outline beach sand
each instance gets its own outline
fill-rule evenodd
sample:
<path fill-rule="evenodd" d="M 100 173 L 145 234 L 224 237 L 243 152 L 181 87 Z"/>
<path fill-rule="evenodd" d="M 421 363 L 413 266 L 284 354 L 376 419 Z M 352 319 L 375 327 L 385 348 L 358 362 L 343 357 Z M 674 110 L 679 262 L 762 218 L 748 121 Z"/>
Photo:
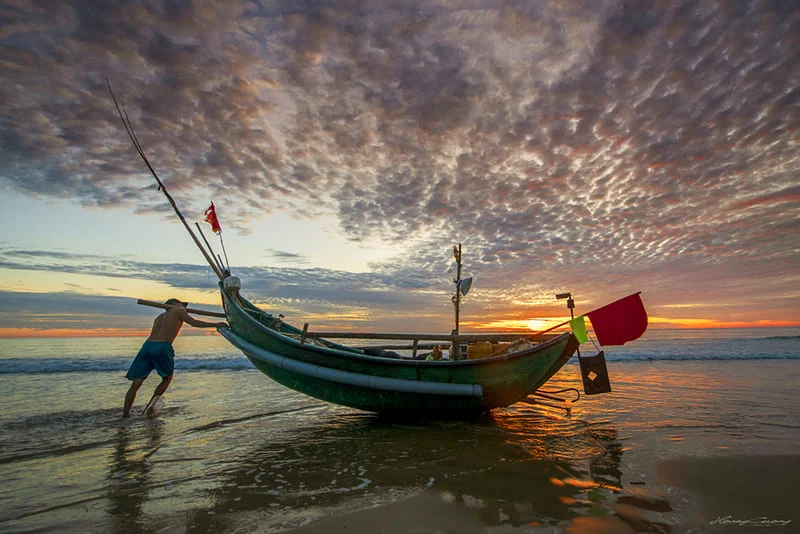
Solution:
<path fill-rule="evenodd" d="M 400 501 L 348 514 L 344 516 L 329 519 L 290 531 L 290 534 L 343 534 L 379 532 L 383 534 L 410 534 L 437 533 L 482 534 L 489 532 L 563 532 L 573 534 L 625 534 L 639 532 L 669 532 L 672 527 L 664 523 L 653 522 L 648 507 L 659 509 L 667 505 L 661 499 L 644 498 L 634 505 L 616 505 L 616 516 L 595 517 L 587 516 L 564 521 L 556 527 L 545 521 L 531 521 L 521 525 L 491 526 L 482 508 L 453 502 L 446 496 L 429 491 Z M 576 504 L 576 501 L 563 501 L 567 504 Z M 645 502 L 645 508 L 640 507 Z"/>
<path fill-rule="evenodd" d="M 693 522 L 706 528 L 711 532 L 743 534 L 753 532 L 800 532 L 800 511 L 797 505 L 797 483 L 800 478 L 800 455 L 742 456 L 736 456 L 671 458 L 657 463 L 658 477 L 663 483 L 688 490 L 694 504 L 687 512 L 687 523 Z"/>
<path fill-rule="evenodd" d="M 449 505 L 433 492 L 426 492 L 396 502 L 348 514 L 344 516 L 325 520 L 290 531 L 294 534 L 323 534 L 380 532 L 387 534 L 401 534 L 413 532 L 450 532 L 468 534 L 485 532 L 485 523 L 481 520 L 478 512 Z M 421 527 L 420 518 L 424 518 L 424 527 Z"/>
<path fill-rule="evenodd" d="M 615 503 L 611 505 L 613 515 L 605 517 L 577 517 L 562 523 L 557 530 L 573 534 L 633 533 L 638 532 L 697 532 L 743 534 L 773 532 L 797 532 L 800 521 L 794 490 L 800 473 L 800 456 L 738 456 L 672 458 L 658 462 L 656 468 L 660 483 L 683 490 L 670 495 L 653 489 L 638 492 L 634 489 L 620 490 Z M 291 534 L 337 534 L 371 532 L 394 534 L 447 532 L 465 534 L 487 533 L 485 510 L 455 502 L 445 494 L 430 490 L 406 499 L 328 519 L 292 530 Z M 534 521 L 522 527 L 507 531 L 530 532 L 551 532 L 550 528 Z M 669 516 L 681 518 L 670 524 Z"/>

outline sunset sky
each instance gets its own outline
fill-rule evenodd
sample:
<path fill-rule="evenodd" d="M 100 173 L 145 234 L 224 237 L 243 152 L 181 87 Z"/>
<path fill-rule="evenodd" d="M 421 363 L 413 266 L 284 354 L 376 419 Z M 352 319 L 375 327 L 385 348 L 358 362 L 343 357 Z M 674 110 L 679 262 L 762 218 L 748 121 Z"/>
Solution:
<path fill-rule="evenodd" d="M 192 226 L 214 200 L 228 257 L 247 297 L 295 324 L 356 330 L 449 332 L 452 327 L 453 244 L 463 243 L 464 275 L 476 279 L 462 306 L 462 329 L 541 328 L 564 319 L 568 310 L 553 295 L 571 290 L 579 314 L 640 290 L 653 327 L 800 326 L 800 4 L 791 1 L 615 0 L 353 2 L 166 1 L 120 2 L 15 0 L 0 3 L 0 335 L 142 334 L 158 310 L 136 305 L 136 299 L 180 298 L 212 310 L 219 304 L 216 281 L 127 138 L 106 87 L 107 77 L 127 110 L 144 150 Z M 217 253 L 219 239 L 202 223 Z"/>

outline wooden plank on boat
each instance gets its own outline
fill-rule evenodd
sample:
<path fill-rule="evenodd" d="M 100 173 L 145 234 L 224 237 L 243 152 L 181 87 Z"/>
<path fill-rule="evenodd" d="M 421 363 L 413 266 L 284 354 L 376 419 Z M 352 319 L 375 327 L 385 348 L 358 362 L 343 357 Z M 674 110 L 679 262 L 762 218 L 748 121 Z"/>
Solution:
<path fill-rule="evenodd" d="M 442 343 L 417 343 L 416 345 L 412 344 L 392 344 L 370 345 L 348 345 L 352 348 L 364 350 L 365 349 L 401 350 L 407 350 L 412 351 L 416 348 L 418 350 L 431 350 L 437 346 L 441 347 Z"/>
<path fill-rule="evenodd" d="M 333 338 L 397 340 L 407 340 L 412 341 L 419 340 L 452 342 L 454 338 L 453 334 L 420 334 L 398 333 L 376 333 L 354 332 L 306 332 L 307 337 L 335 339 Z M 555 335 L 550 335 L 518 333 L 490 334 L 461 334 L 455 337 L 460 342 L 483 341 L 514 341 L 520 339 L 528 339 L 540 341 L 552 338 Z"/>

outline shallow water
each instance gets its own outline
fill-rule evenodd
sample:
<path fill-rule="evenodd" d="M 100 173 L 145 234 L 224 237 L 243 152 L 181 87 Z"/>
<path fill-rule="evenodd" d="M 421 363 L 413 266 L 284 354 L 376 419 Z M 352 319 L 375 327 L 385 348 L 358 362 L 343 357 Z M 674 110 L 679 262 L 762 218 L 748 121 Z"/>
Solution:
<path fill-rule="evenodd" d="M 680 532 L 690 523 L 695 532 L 705 531 L 690 518 L 691 496 L 660 483 L 655 475 L 657 460 L 670 457 L 800 453 L 800 404 L 795 393 L 800 374 L 800 361 L 793 359 L 682 360 L 609 362 L 613 393 L 580 399 L 570 417 L 562 410 L 519 404 L 471 421 L 420 422 L 391 420 L 323 403 L 281 387 L 253 369 L 180 369 L 166 397 L 165 410 L 159 418 L 120 420 L 122 399 L 127 385 L 120 371 L 21 373 L 0 375 L 0 477 L 0 530 L 11 532 L 158 532 L 162 531 L 275 532 L 317 525 L 319 521 L 369 509 L 398 510 L 396 517 L 380 527 L 389 532 L 568 532 L 593 532 L 600 527 Z M 548 384 L 548 390 L 579 386 L 577 364 L 570 363 Z M 198 359 L 219 357 L 199 341 L 178 348 L 178 354 Z M 142 408 L 157 380 L 152 377 L 141 390 L 137 405 Z M 39 358 L 52 357 L 40 348 Z"/>

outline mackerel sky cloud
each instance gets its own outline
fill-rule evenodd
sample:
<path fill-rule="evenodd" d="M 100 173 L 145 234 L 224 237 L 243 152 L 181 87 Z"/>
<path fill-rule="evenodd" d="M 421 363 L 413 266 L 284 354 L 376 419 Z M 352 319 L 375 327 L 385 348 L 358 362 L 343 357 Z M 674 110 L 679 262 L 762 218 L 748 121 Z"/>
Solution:
<path fill-rule="evenodd" d="M 800 5 L 786 1 L 624 1 L 618 0 L 414 2 L 34 2 L 21 0 L 0 5 L 0 161 L 0 190 L 5 194 L 142 215 L 168 212 L 123 133 L 105 86 L 108 77 L 135 125 L 139 139 L 170 190 L 190 212 L 201 212 L 211 197 L 224 214 L 223 226 L 248 237 L 263 251 L 264 264 L 247 266 L 265 278 L 250 283 L 259 298 L 289 306 L 298 314 L 322 314 L 326 305 L 358 310 L 378 327 L 382 316 L 425 316 L 423 294 L 451 289 L 449 246 L 463 241 L 466 263 L 477 281 L 472 313 L 511 319 L 533 316 L 545 297 L 566 288 L 596 304 L 642 289 L 651 316 L 755 322 L 791 320 L 800 308 Z M 296 221 L 334 220 L 339 237 L 350 242 L 392 242 L 398 255 L 362 273 L 347 273 L 316 264 L 289 242 L 281 247 L 259 245 L 251 221 L 279 212 Z M 115 276 L 141 276 L 158 270 L 155 260 L 171 260 L 159 252 L 150 269 L 137 264 L 137 275 L 110 256 L 87 261 L 100 270 L 112 265 Z M 6 273 L 25 266 L 21 245 L 3 234 Z M 29 268 L 58 274 L 60 262 L 28 258 Z M 29 242 L 27 254 L 45 254 L 44 247 Z M 433 309 L 448 317 L 446 296 Z M 162 282 L 183 287 L 177 277 Z"/>

